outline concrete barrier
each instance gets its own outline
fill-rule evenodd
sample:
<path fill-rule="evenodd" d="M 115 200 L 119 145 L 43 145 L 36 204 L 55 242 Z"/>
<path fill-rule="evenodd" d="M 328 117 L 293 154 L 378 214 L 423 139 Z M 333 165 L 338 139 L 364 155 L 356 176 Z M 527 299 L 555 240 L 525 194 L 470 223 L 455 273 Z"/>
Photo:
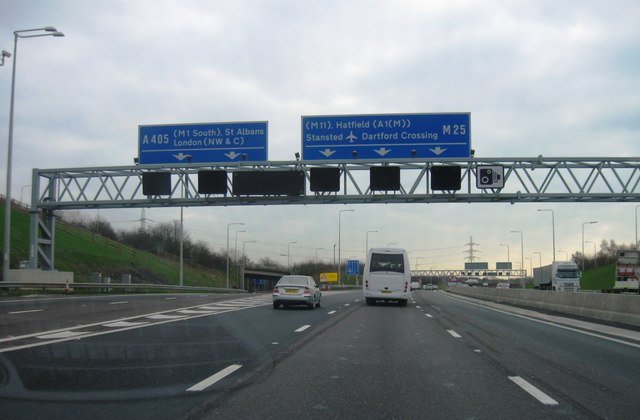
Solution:
<path fill-rule="evenodd" d="M 500 289 L 472 287 L 457 287 L 447 289 L 452 293 L 502 303 L 525 307 L 529 307 L 590 318 L 640 326 L 640 296 L 625 294 L 613 294 L 558 292 L 524 289 Z"/>
<path fill-rule="evenodd" d="M 10 278 L 12 283 L 20 283 L 39 284 L 37 283 L 48 284 L 56 283 L 64 287 L 67 285 L 72 285 L 74 281 L 74 272 L 51 271 L 24 269 L 16 270 L 11 268 L 10 273 Z"/>

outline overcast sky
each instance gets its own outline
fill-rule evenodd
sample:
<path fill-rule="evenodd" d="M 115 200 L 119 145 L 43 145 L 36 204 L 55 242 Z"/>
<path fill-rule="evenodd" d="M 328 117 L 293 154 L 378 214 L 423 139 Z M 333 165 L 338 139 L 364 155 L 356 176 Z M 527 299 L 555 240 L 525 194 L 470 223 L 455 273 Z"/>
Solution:
<path fill-rule="evenodd" d="M 54 25 L 65 38 L 43 37 L 18 41 L 12 196 L 28 202 L 31 169 L 123 165 L 130 165 L 138 152 L 138 125 L 210 122 L 269 121 L 269 161 L 291 160 L 300 149 L 300 115 L 471 112 L 472 144 L 477 157 L 640 157 L 640 4 L 637 0 L 515 1 L 396 0 L 382 1 L 222 0 L 200 1 L 125 0 L 0 0 L 0 48 L 13 53 L 13 31 Z M 398 205 L 236 207 L 185 208 L 185 226 L 191 239 L 207 241 L 217 251 L 226 248 L 226 223 L 242 222 L 237 241 L 258 241 L 246 245 L 247 253 L 255 259 L 265 256 L 285 264 L 288 242 L 295 262 L 317 256 L 331 262 L 338 235 L 338 211 L 353 208 L 355 212 L 342 214 L 342 259 L 364 257 L 366 231 L 371 246 L 395 243 L 408 249 L 420 268 L 462 268 L 471 236 L 483 262 L 507 261 L 507 243 L 511 261 L 520 264 L 520 235 L 510 231 L 523 231 L 525 259 L 537 267 L 540 251 L 543 265 L 552 259 L 550 213 L 537 212 L 537 204 L 406 204 Z M 613 239 L 627 244 L 634 242 L 634 204 L 552 204 L 556 222 L 556 249 L 570 254 L 581 249 L 582 222 L 599 221 L 586 227 L 585 240 Z M 0 68 L 0 184 L 4 192 L 8 123 L 12 59 Z M 140 210 L 101 210 L 116 229 L 132 229 L 139 226 Z M 179 209 L 149 209 L 145 216 L 156 222 L 179 219 Z M 584 249 L 592 254 L 593 244 Z"/>

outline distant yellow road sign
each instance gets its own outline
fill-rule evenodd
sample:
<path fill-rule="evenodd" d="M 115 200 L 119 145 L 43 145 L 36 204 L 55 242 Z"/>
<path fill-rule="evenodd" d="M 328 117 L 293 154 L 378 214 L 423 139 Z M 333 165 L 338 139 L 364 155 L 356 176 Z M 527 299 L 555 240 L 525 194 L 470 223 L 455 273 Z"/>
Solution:
<path fill-rule="evenodd" d="M 337 282 L 338 278 L 338 273 L 334 272 L 329 272 L 331 273 L 321 273 L 320 276 L 320 282 Z"/>

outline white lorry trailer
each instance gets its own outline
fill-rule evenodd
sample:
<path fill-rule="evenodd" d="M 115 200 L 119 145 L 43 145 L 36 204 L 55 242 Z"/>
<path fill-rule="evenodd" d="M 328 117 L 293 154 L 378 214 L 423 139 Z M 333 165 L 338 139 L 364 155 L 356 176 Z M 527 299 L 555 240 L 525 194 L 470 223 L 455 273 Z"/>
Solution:
<path fill-rule="evenodd" d="M 534 289 L 565 291 L 568 292 L 575 292 L 580 291 L 580 281 L 581 273 L 576 263 L 571 261 L 555 261 L 552 264 L 533 269 Z"/>

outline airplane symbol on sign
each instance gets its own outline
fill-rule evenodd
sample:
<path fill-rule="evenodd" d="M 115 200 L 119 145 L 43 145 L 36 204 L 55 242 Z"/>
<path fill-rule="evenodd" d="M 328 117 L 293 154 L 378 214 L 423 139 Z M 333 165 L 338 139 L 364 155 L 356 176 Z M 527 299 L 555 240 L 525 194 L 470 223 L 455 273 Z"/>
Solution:
<path fill-rule="evenodd" d="M 355 141 L 353 140 L 357 140 L 357 136 L 354 135 L 352 131 L 351 131 L 349 135 L 349 136 L 346 137 L 349 142 L 352 143 Z"/>

